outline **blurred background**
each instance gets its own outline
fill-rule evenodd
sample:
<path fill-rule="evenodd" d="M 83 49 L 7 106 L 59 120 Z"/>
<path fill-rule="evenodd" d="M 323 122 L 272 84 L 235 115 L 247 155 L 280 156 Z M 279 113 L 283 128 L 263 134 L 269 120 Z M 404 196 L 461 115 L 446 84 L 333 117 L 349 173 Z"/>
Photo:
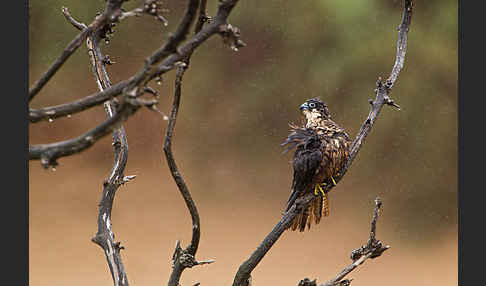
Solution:
<path fill-rule="evenodd" d="M 401 20 L 403 0 L 375 0 L 247 1 L 239 2 L 228 21 L 240 28 L 246 47 L 235 53 L 217 35 L 204 43 L 193 55 L 190 68 L 184 77 L 182 101 L 173 144 L 174 156 L 199 209 L 202 233 L 197 259 L 215 259 L 217 263 L 186 270 L 181 278 L 181 285 L 230 285 L 238 267 L 253 251 L 279 219 L 289 195 L 292 176 L 291 153 L 283 155 L 279 145 L 288 133 L 288 122 L 299 122 L 298 106 L 310 97 L 319 97 L 327 103 L 334 119 L 354 137 L 369 112 L 368 99 L 373 98 L 377 76 L 388 77 L 395 59 L 397 34 L 396 29 Z M 375 198 L 378 194 L 384 203 L 376 236 L 392 247 L 382 257 L 367 262 L 350 276 L 360 285 L 457 285 L 457 1 L 447 0 L 415 1 L 405 66 L 390 95 L 403 109 L 384 108 L 349 172 L 330 194 L 331 215 L 305 234 L 286 231 L 252 274 L 254 285 L 294 285 L 305 276 L 323 282 L 333 277 L 349 262 L 349 252 L 366 242 Z M 30 285 L 111 285 L 111 278 L 103 251 L 89 240 L 96 232 L 97 204 L 101 196 L 102 182 L 108 175 L 113 160 L 111 138 L 107 136 L 82 154 L 60 159 L 56 171 L 42 169 L 39 161 L 29 162 Z M 171 270 L 170 261 L 177 239 L 186 247 L 191 235 L 191 221 L 184 203 L 169 173 L 161 147 L 167 123 L 160 114 L 143 109 L 125 123 L 129 145 L 129 159 L 125 174 L 138 177 L 118 190 L 113 211 L 113 230 L 125 249 L 122 253 L 129 280 L 133 285 L 164 285 Z M 97 12 L 103 9 L 105 1 L 44 0 L 30 2 L 30 86 L 36 81 L 78 32 L 62 16 L 61 7 L 66 6 L 78 21 L 90 23 Z M 165 1 L 167 27 L 147 16 L 129 18 L 117 25 L 113 39 L 101 48 L 116 64 L 107 68 L 113 83 L 123 80 L 142 68 L 144 59 L 163 43 L 179 21 L 187 1 Z M 96 92 L 86 48 L 83 44 L 32 102 L 31 107 L 36 108 L 68 102 Z M 104 109 L 100 106 L 71 117 L 33 124 L 29 126 L 30 145 L 72 138 L 94 127 L 105 119 Z M 168 115 L 172 101 L 174 71 L 164 77 L 162 86 L 151 85 L 161 93 L 159 109 Z M 208 15 L 215 15 L 218 1 L 208 1 Z M 132 0 L 123 5 L 127 10 L 138 7 L 141 1 Z"/>

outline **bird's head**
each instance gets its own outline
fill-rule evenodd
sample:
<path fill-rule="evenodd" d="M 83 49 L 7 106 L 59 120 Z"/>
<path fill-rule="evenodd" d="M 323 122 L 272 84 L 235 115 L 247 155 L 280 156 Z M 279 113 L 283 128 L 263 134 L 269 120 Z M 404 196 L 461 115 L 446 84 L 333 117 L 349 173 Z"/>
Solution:
<path fill-rule="evenodd" d="M 306 120 L 307 121 L 322 120 L 322 119 L 326 120 L 331 118 L 329 111 L 326 104 L 321 100 L 318 98 L 311 98 L 313 99 L 309 99 L 300 106 L 300 110 L 303 115 L 305 116 Z"/>

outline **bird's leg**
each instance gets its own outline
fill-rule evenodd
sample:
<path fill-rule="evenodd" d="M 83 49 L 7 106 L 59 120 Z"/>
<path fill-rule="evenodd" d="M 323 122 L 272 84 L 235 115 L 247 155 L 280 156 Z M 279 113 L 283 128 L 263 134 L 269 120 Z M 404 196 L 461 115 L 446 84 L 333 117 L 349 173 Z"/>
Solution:
<path fill-rule="evenodd" d="M 334 176 L 331 176 L 331 180 L 332 180 L 334 186 L 338 185 L 337 184 L 334 178 L 332 177 Z"/>
<path fill-rule="evenodd" d="M 325 183 L 321 183 L 323 184 L 316 184 L 314 190 L 315 195 L 318 195 L 319 191 L 322 195 L 323 201 L 323 214 L 324 216 L 328 216 L 330 212 L 329 209 L 329 202 L 327 194 L 322 188 L 321 186 L 326 186 L 327 184 Z"/>
<path fill-rule="evenodd" d="M 324 197 L 325 195 L 325 193 L 320 184 L 315 184 L 314 193 L 316 195 L 318 195 L 320 192 Z M 326 185 L 325 183 L 322 185 Z"/>

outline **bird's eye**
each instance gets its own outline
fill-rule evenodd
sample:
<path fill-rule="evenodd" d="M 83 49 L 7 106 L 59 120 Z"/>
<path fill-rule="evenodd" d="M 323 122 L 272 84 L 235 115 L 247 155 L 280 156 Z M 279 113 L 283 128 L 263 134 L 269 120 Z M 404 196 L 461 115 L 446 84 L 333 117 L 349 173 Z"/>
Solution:
<path fill-rule="evenodd" d="M 311 108 L 315 108 L 316 106 L 316 104 L 314 103 L 310 103 L 309 106 Z"/>

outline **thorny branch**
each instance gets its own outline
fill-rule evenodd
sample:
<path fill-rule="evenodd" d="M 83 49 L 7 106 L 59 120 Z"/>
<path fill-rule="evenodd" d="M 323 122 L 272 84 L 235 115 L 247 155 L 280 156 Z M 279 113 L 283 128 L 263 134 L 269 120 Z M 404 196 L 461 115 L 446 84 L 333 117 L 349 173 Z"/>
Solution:
<path fill-rule="evenodd" d="M 121 94 L 129 94 L 136 97 L 143 93 L 151 90 L 147 85 L 150 80 L 160 78 L 161 75 L 171 70 L 176 66 L 178 62 L 183 61 L 198 47 L 210 37 L 215 34 L 225 35 L 233 40 L 228 44 L 239 46 L 245 45 L 239 38 L 239 34 L 230 37 L 232 30 L 223 32 L 226 27 L 230 26 L 226 21 L 230 13 L 239 0 L 224 0 L 220 1 L 217 14 L 210 22 L 183 44 L 179 46 L 182 41 L 184 41 L 197 12 L 198 4 L 198 0 L 189 0 L 188 8 L 184 16 L 174 34 L 170 36 L 166 43 L 145 60 L 145 65 L 142 69 L 129 79 L 122 81 L 95 94 L 73 102 L 72 103 L 30 111 L 30 122 L 37 122 L 43 119 L 52 119 L 73 114 L 102 103 L 111 98 L 119 96 Z M 29 159 L 41 159 L 39 154 L 31 154 L 31 149 L 39 152 L 39 146 L 31 146 L 29 149 Z M 84 150 L 92 144 L 83 147 L 70 145 L 71 149 L 76 149 L 76 152 L 62 152 L 66 156 Z M 151 107 L 156 104 L 146 103 Z M 101 19 L 102 15 L 96 19 Z M 115 16 L 114 20 L 118 20 Z"/>
<path fill-rule="evenodd" d="M 121 11 L 120 8 L 124 0 L 108 0 L 104 11 L 102 15 L 94 20 L 91 24 L 83 29 L 68 45 L 61 54 L 49 68 L 34 85 L 29 91 L 29 103 L 43 87 L 52 77 L 72 54 L 73 54 L 86 38 L 90 34 L 94 31 L 98 30 L 108 23 L 114 21 L 119 15 Z"/>
<path fill-rule="evenodd" d="M 158 102 L 155 100 L 144 100 L 125 96 L 124 100 L 120 103 L 118 105 L 116 113 L 113 117 L 107 119 L 101 124 L 80 136 L 76 138 L 48 144 L 42 144 L 29 146 L 29 160 L 41 160 L 41 163 L 44 168 L 48 168 L 50 165 L 54 167 L 58 165 L 57 160 L 58 158 L 75 154 L 81 152 L 90 147 L 97 141 L 103 137 L 111 133 L 114 129 L 118 128 L 123 121 L 127 120 L 129 116 L 133 115 L 140 107 L 145 106 L 151 108 Z"/>
<path fill-rule="evenodd" d="M 359 151 L 365 139 L 370 132 L 380 111 L 385 104 L 395 106 L 397 106 L 392 99 L 388 96 L 396 80 L 404 62 L 406 51 L 408 31 L 411 23 L 412 11 L 413 4 L 411 0 L 404 0 L 404 8 L 402 21 L 398 28 L 398 36 L 396 60 L 390 76 L 383 85 L 380 77 L 377 83 L 376 96 L 375 100 L 371 103 L 371 110 L 352 144 L 349 157 L 346 166 L 339 176 L 335 177 L 335 181 L 339 182 L 351 165 Z M 308 205 L 315 195 L 310 193 L 297 200 L 289 210 L 285 212 L 280 220 L 246 261 L 241 264 L 234 278 L 233 286 L 245 286 L 249 285 L 251 277 L 251 273 L 282 234 L 288 227 L 299 212 Z M 328 184 L 323 190 L 328 192 L 335 186 Z"/>
<path fill-rule="evenodd" d="M 351 281 L 350 279 L 343 280 L 346 276 L 360 265 L 365 261 L 370 258 L 372 259 L 380 256 L 385 251 L 391 247 L 385 245 L 380 241 L 376 239 L 376 225 L 380 209 L 382 205 L 381 199 L 378 196 L 375 200 L 375 207 L 371 224 L 370 236 L 367 243 L 359 248 L 352 251 L 350 257 L 353 262 L 342 270 L 337 276 L 323 284 L 319 286 L 338 286 L 349 285 Z"/>
<path fill-rule="evenodd" d="M 113 130 L 114 163 L 109 176 L 103 183 L 103 191 L 99 205 L 98 224 L 98 230 L 92 241 L 100 246 L 104 251 L 112 277 L 115 286 L 128 286 L 128 282 L 127 275 L 122 262 L 120 251 L 124 247 L 120 246 L 120 242 L 115 242 L 112 229 L 111 218 L 113 203 L 116 192 L 121 185 L 135 178 L 135 176 L 124 176 L 124 171 L 128 158 L 128 144 L 125 130 L 122 124 L 121 126 Z M 111 86 L 106 67 L 107 62 L 102 54 L 99 44 L 102 31 L 98 31 L 87 37 L 86 42 L 94 76 L 100 92 Z M 113 117 L 116 113 L 116 99 L 112 99 L 104 102 L 104 107 L 108 119 Z M 75 20 L 69 13 L 67 8 L 63 8 L 63 13 L 68 21 L 75 27 L 82 30 L 86 25 Z"/>
<path fill-rule="evenodd" d="M 203 29 L 203 25 L 210 19 L 206 14 L 206 0 L 202 0 L 198 19 L 195 29 L 195 35 L 180 47 L 195 19 L 200 0 L 189 0 L 186 12 L 176 30 L 162 47 L 155 51 L 145 62 L 145 67 L 130 78 L 112 86 L 104 65 L 112 63 L 107 56 L 103 56 L 98 45 L 101 38 L 107 39 L 115 22 L 131 16 L 137 16 L 144 13 L 154 16 L 167 26 L 167 20 L 158 14 L 158 1 L 146 0 L 144 6 L 128 12 L 123 11 L 121 7 L 122 1 L 108 0 L 105 11 L 89 26 L 75 20 L 66 8 L 62 9 L 64 16 L 73 26 L 82 31 L 56 62 L 34 86 L 30 91 L 29 102 L 67 59 L 80 45 L 82 41 L 86 38 L 94 75 L 100 92 L 70 103 L 30 111 L 30 122 L 37 122 L 44 119 L 51 121 L 56 118 L 73 114 L 103 103 L 108 117 L 101 125 L 75 139 L 49 144 L 30 146 L 29 151 L 30 159 L 40 159 L 44 168 L 57 165 L 56 159 L 82 151 L 91 146 L 97 140 L 113 131 L 115 159 L 110 176 L 104 181 L 102 197 L 99 206 L 98 231 L 92 240 L 100 246 L 105 252 L 115 286 L 129 285 L 120 254 L 121 247 L 119 242 L 115 242 L 111 222 L 111 212 L 116 191 L 120 185 L 134 178 L 136 176 L 124 176 L 123 172 L 127 161 L 127 138 L 121 122 L 125 120 L 141 106 L 147 106 L 156 110 L 157 100 L 144 100 L 137 98 L 145 92 L 157 94 L 147 85 L 149 81 L 178 66 L 174 104 L 164 146 L 164 150 L 173 175 L 190 211 L 193 222 L 193 234 L 191 243 L 184 251 L 177 242 L 173 260 L 174 268 L 168 284 L 177 286 L 183 270 L 194 266 L 212 263 L 214 260 L 196 261 L 195 256 L 199 244 L 200 230 L 199 216 L 193 200 L 175 164 L 171 149 L 171 140 L 180 99 L 182 76 L 189 63 L 190 57 L 197 47 L 214 34 L 220 33 L 227 44 L 240 47 L 245 44 L 239 39 L 239 30 L 225 22 L 238 0 L 222 0 L 219 5 L 218 12 L 209 25 Z M 115 97 L 122 95 L 121 105 Z"/>
<path fill-rule="evenodd" d="M 385 251 L 391 247 L 385 245 L 380 241 L 376 239 L 376 225 L 380 209 L 382 205 L 381 199 L 378 196 L 375 200 L 375 207 L 373 212 L 373 216 L 371 224 L 370 236 L 367 243 L 359 248 L 352 251 L 350 257 L 353 262 L 349 265 L 344 268 L 337 276 L 330 280 L 324 283 L 319 286 L 347 286 L 351 284 L 352 279 L 344 279 L 345 277 L 359 266 L 365 262 L 369 258 L 373 259 L 380 256 Z M 299 282 L 297 286 L 317 286 L 317 283 L 315 279 L 311 281 L 310 279 L 305 278 Z"/>

